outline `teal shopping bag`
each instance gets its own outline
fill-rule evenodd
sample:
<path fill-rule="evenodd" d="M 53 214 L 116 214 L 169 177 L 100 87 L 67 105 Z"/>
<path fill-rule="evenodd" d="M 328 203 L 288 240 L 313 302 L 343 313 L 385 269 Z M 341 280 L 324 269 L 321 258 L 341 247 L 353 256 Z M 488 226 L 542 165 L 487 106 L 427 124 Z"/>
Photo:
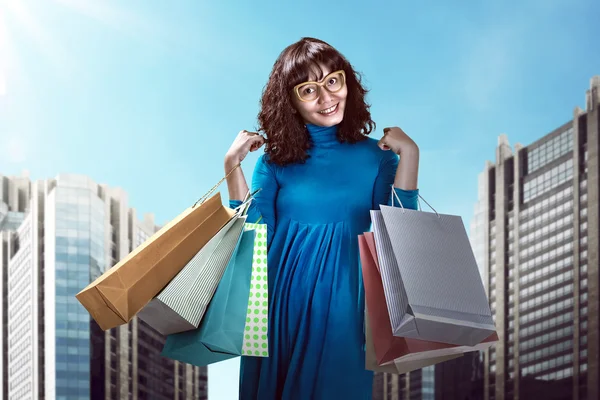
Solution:
<path fill-rule="evenodd" d="M 244 274 L 241 280 L 235 281 L 228 291 L 227 307 L 222 314 L 216 313 L 217 317 L 225 314 L 228 318 L 220 318 L 221 324 L 211 324 L 204 333 L 202 341 L 211 351 L 258 357 L 268 357 L 268 282 L 267 259 L 267 228 L 266 224 L 250 223 L 245 223 L 245 230 L 255 232 L 251 265 L 251 275 Z M 240 325 L 240 320 L 245 321 L 244 326 Z M 243 339 L 240 330 L 241 326 L 243 330 Z"/>
<path fill-rule="evenodd" d="M 168 336 L 161 356 L 198 366 L 206 366 L 213 363 L 240 356 L 244 338 L 250 290 L 255 240 L 255 230 L 245 230 L 241 236 L 233 256 L 228 265 L 198 329 L 174 334 Z"/>

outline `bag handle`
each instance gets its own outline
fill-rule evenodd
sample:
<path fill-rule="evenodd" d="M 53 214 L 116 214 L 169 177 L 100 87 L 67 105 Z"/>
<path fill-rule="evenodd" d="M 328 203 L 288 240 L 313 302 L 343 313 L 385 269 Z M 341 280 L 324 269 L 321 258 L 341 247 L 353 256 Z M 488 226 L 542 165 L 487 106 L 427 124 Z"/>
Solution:
<path fill-rule="evenodd" d="M 246 215 L 247 211 L 248 211 L 250 202 L 254 199 L 256 194 L 262 190 L 260 187 L 259 189 L 258 189 L 252 193 L 249 190 L 241 204 L 237 207 L 236 208 L 240 213 L 241 216 Z"/>
<path fill-rule="evenodd" d="M 241 163 L 239 163 L 227 173 L 225 177 L 224 177 L 215 185 L 204 195 L 199 199 L 196 201 L 192 207 L 193 209 L 199 203 L 201 204 L 219 187 L 221 183 L 227 179 L 235 170 L 241 166 Z"/>
<path fill-rule="evenodd" d="M 396 198 L 402 208 L 402 212 L 405 213 L 405 209 L 397 193 L 394 188 L 394 186 L 392 183 L 391 188 L 391 200 L 392 208 L 394 205 L 394 197 Z M 424 201 L 434 212 L 438 217 L 439 218 L 441 218 L 437 211 L 418 193 L 418 197 Z M 419 207 L 422 211 L 421 203 L 420 205 L 419 199 L 417 199 Z"/>

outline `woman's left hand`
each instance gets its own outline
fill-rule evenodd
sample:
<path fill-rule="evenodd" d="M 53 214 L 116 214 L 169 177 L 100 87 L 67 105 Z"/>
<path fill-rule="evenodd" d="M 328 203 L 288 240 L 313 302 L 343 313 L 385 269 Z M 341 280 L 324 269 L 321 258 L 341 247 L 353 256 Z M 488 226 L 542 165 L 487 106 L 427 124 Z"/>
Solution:
<path fill-rule="evenodd" d="M 412 152 L 410 153 L 418 152 L 418 147 L 414 141 L 399 127 L 390 127 L 388 128 L 384 128 L 384 135 L 380 141 L 379 140 L 378 145 L 383 151 L 391 150 L 395 153 L 399 155 L 406 152 Z"/>

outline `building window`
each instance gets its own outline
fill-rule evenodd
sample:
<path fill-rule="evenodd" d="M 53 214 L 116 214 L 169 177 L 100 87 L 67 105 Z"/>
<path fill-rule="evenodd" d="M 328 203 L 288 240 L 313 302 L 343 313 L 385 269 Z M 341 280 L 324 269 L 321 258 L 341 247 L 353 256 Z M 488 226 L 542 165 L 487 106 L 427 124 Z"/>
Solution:
<path fill-rule="evenodd" d="M 530 173 L 559 158 L 572 150 L 573 136 L 573 129 L 572 127 L 567 130 L 530 151 L 527 158 L 527 172 Z"/>
<path fill-rule="evenodd" d="M 553 168 L 549 171 L 526 182 L 525 182 L 523 190 L 524 196 L 524 201 L 527 202 L 540 195 L 547 192 L 572 178 L 573 159 L 569 159 L 569 160 Z"/>

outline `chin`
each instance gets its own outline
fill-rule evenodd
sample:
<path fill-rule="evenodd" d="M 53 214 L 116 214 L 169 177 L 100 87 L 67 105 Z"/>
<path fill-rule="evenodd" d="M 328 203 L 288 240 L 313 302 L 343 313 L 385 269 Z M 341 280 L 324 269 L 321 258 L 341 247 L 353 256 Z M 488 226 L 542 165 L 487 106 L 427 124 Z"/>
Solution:
<path fill-rule="evenodd" d="M 317 125 L 325 127 L 329 127 L 334 126 L 340 124 L 343 120 L 343 116 L 341 116 L 341 117 L 333 119 L 334 118 L 320 119 L 320 120 L 317 124 Z"/>

